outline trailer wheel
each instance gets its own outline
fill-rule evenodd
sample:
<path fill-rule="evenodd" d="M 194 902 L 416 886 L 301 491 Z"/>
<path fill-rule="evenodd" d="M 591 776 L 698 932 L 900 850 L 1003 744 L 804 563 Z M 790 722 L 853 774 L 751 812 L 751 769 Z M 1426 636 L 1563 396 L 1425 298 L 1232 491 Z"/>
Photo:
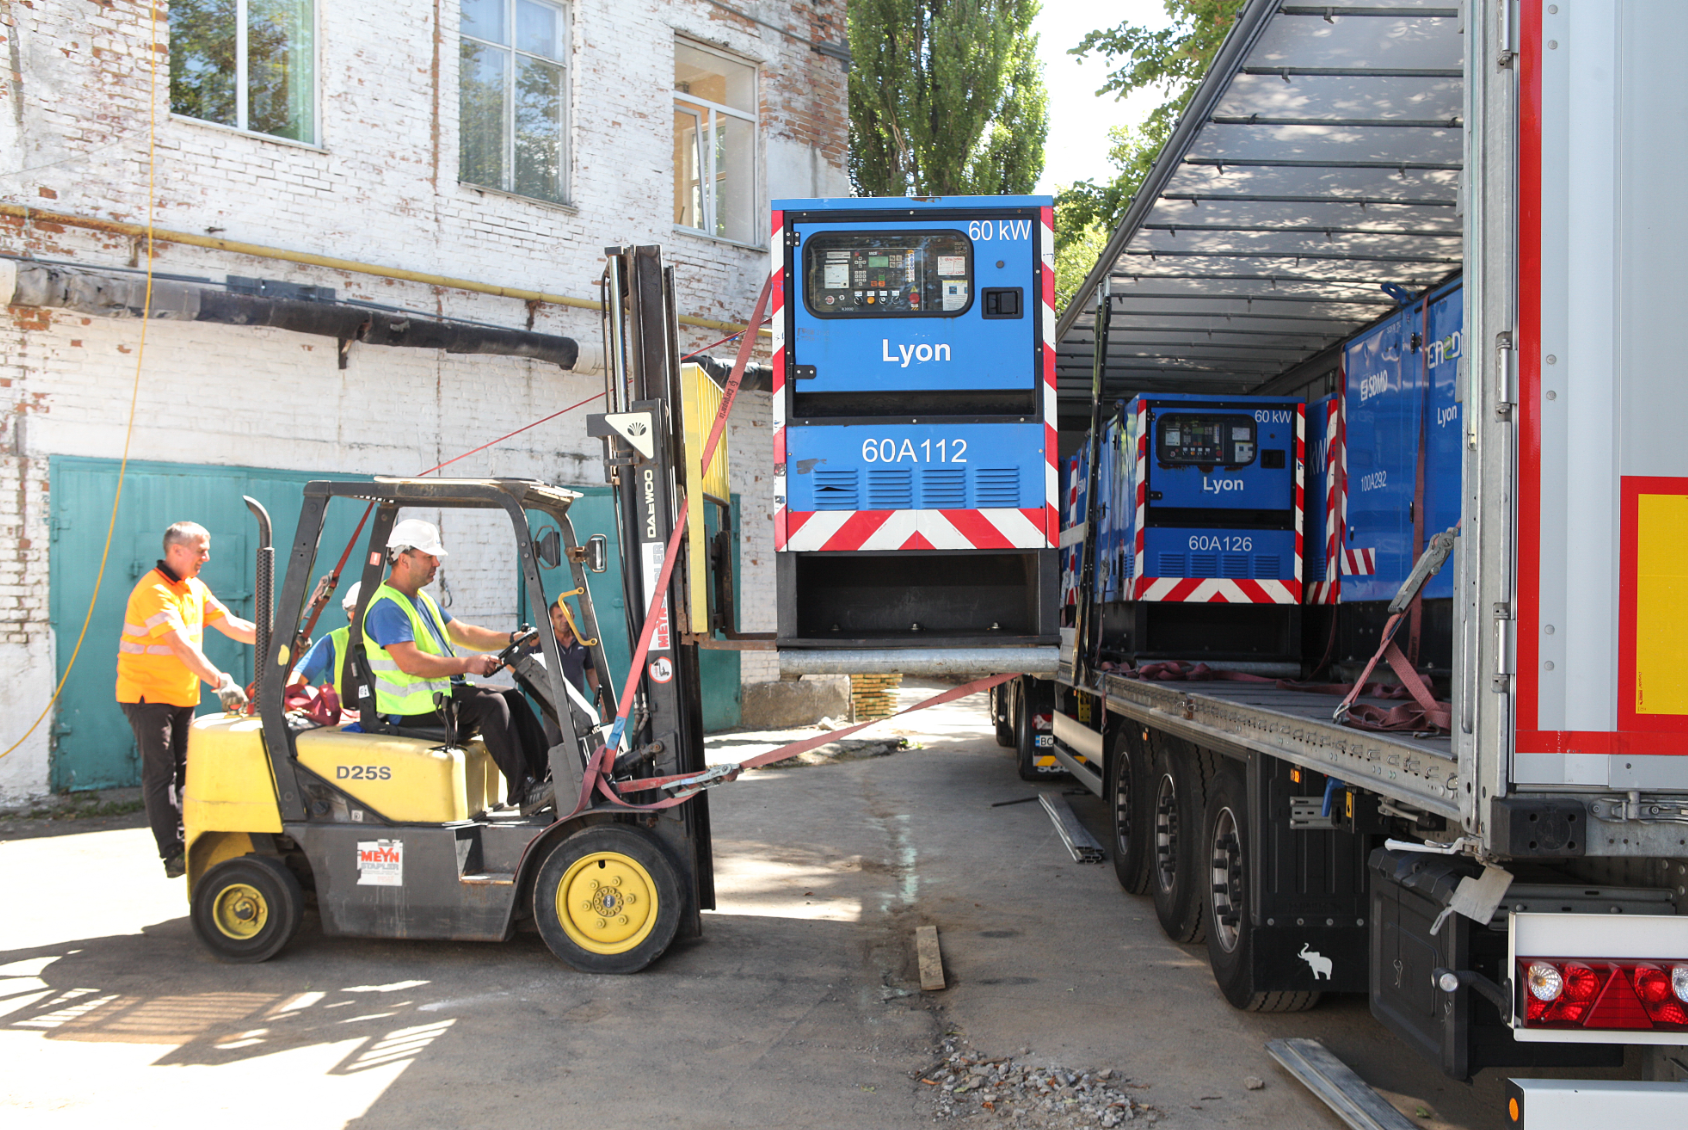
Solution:
<path fill-rule="evenodd" d="M 1253 930 L 1248 903 L 1247 787 L 1239 767 L 1227 763 L 1217 770 L 1211 783 L 1205 817 L 1203 843 L 1208 846 L 1207 873 L 1209 878 L 1207 944 L 1214 979 L 1227 999 L 1234 1007 L 1251 1012 L 1298 1012 L 1314 1007 L 1322 995 L 1317 991 L 1258 992 L 1254 989 L 1252 948 Z"/>
<path fill-rule="evenodd" d="M 278 954 L 297 933 L 303 914 L 303 893 L 298 880 L 281 860 L 263 856 L 246 855 L 220 863 L 208 871 L 195 886 L 190 905 L 190 919 L 198 940 L 218 959 L 230 963 L 261 963 Z"/>
<path fill-rule="evenodd" d="M 1201 858 L 1201 823 L 1205 805 L 1205 762 L 1212 756 L 1179 740 L 1158 734 L 1154 743 L 1153 808 L 1153 851 L 1151 892 L 1162 930 L 1176 942 L 1203 941 L 1205 870 L 1198 865 Z"/>
<path fill-rule="evenodd" d="M 556 844 L 539 868 L 533 891 L 533 917 L 546 944 L 559 959 L 580 971 L 595 973 L 634 973 L 646 967 L 664 952 L 677 932 L 683 909 L 677 871 L 657 840 L 629 825 L 602 825 L 579 831 Z"/>
<path fill-rule="evenodd" d="M 995 729 L 995 740 L 1000 747 L 1016 748 L 1016 733 L 1011 711 L 1013 696 L 1009 688 L 1014 684 L 1000 684 L 990 690 L 991 713 Z"/>
<path fill-rule="evenodd" d="M 1040 781 L 1047 780 L 1064 772 L 1058 768 L 1039 767 L 1037 763 L 1041 752 L 1036 744 L 1037 733 L 1035 719 L 1035 712 L 1028 689 L 1022 687 L 1015 697 L 1014 730 L 1017 766 L 1020 779 L 1028 781 Z"/>
<path fill-rule="evenodd" d="M 1113 862 L 1118 880 L 1127 893 L 1147 894 L 1153 879 L 1153 812 L 1150 802 L 1151 768 L 1135 725 L 1129 721 L 1120 728 L 1109 762 L 1107 802 L 1112 814 Z"/>

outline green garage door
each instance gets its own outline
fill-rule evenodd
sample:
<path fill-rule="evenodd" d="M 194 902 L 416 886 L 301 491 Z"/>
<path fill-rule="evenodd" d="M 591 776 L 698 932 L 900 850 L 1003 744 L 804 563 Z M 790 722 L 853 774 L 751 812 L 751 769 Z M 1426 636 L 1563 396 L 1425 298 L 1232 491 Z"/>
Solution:
<path fill-rule="evenodd" d="M 310 480 L 337 476 L 279 470 L 130 461 L 109 556 L 87 636 L 57 706 L 52 734 L 50 785 L 56 791 L 136 786 L 139 782 L 138 756 L 128 724 L 114 700 L 115 656 L 128 595 L 137 581 L 160 558 L 162 531 L 176 520 L 196 520 L 212 534 L 211 558 L 200 577 L 240 617 L 252 619 L 257 525 L 241 499 L 248 494 L 267 507 L 274 525 L 279 573 L 283 571 L 301 506 L 300 486 Z M 62 677 L 84 620 L 97 576 L 117 482 L 117 460 L 56 456 L 50 460 L 50 622 L 55 634 L 56 674 Z M 244 683 L 251 680 L 252 650 L 208 628 L 204 646 L 209 659 Z M 342 500 L 331 506 L 321 552 L 336 557 L 357 524 L 363 506 Z M 202 687 L 201 713 L 217 709 L 217 698 Z M 337 609 L 324 614 L 326 627 L 337 627 Z"/>
<path fill-rule="evenodd" d="M 212 556 L 201 575 L 216 596 L 242 618 L 252 618 L 257 527 L 241 498 L 248 494 L 266 505 L 274 525 L 279 589 L 297 522 L 304 482 L 341 476 L 279 470 L 130 461 L 109 558 L 86 639 L 58 703 L 52 733 L 49 782 L 55 791 L 137 786 L 139 782 L 138 756 L 129 727 L 114 699 L 116 647 L 129 591 L 161 555 L 160 536 L 169 523 L 185 519 L 202 523 L 212 533 Z M 56 675 L 62 677 L 81 628 L 96 579 L 117 481 L 117 460 L 56 456 L 50 460 L 50 622 L 55 634 Z M 712 730 L 737 726 L 740 715 L 739 658 L 736 652 L 706 651 L 702 658 L 706 727 Z M 619 685 L 630 659 L 618 567 L 592 579 L 608 656 Z M 587 486 L 572 510 L 579 540 L 600 532 L 609 538 L 613 563 L 618 547 L 610 489 Z M 364 506 L 350 500 L 336 500 L 330 506 L 316 570 L 318 577 L 331 567 L 355 529 Z M 251 649 L 209 629 L 204 646 L 211 661 L 243 682 L 251 681 Z M 340 612 L 331 605 L 318 626 L 317 635 L 341 625 Z M 215 697 L 202 688 L 201 714 L 218 709 Z M 544 578 L 554 591 L 567 573 Z M 343 584 L 358 575 L 355 559 Z"/>

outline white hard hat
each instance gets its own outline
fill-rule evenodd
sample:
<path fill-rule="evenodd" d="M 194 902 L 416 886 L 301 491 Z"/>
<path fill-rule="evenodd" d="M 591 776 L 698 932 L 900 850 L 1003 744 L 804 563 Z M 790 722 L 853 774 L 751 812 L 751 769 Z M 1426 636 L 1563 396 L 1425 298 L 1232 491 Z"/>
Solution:
<path fill-rule="evenodd" d="M 440 538 L 439 532 L 435 524 L 419 519 L 406 519 L 395 523 L 388 540 L 387 549 L 392 550 L 411 548 L 435 557 L 443 557 L 447 555 Z"/>
<path fill-rule="evenodd" d="M 354 611 L 360 592 L 361 582 L 353 582 L 348 588 L 342 600 L 342 608 L 349 614 Z"/>

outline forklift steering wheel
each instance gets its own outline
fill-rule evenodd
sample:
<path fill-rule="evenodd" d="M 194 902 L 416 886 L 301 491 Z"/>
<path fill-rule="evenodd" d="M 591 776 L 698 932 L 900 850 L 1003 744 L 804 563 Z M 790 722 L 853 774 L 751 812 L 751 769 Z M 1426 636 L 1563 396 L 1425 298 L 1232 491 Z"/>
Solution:
<path fill-rule="evenodd" d="M 536 639 L 538 634 L 537 629 L 530 625 L 522 624 L 513 635 L 512 642 L 495 655 L 500 665 L 508 665 L 523 652 L 532 641 Z"/>

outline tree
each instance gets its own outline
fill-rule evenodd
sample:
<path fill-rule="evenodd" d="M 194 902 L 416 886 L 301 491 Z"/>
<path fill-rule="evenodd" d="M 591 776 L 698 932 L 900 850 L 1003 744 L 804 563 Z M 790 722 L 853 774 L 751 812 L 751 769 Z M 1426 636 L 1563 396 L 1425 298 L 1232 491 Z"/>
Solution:
<path fill-rule="evenodd" d="M 1029 31 L 1041 0 L 852 0 L 847 17 L 853 66 L 849 76 L 850 140 L 849 172 L 856 193 L 869 196 L 994 194 L 1029 194 L 1042 172 L 1047 124 L 1047 101 L 1037 49 L 1038 37 Z"/>
<path fill-rule="evenodd" d="M 1110 132 L 1109 161 L 1116 173 L 1107 182 L 1081 181 L 1062 189 L 1057 198 L 1057 254 L 1077 241 L 1093 239 L 1097 228 L 1109 233 L 1123 218 L 1130 203 L 1177 124 L 1179 118 L 1241 10 L 1245 0 L 1163 0 L 1172 25 L 1156 31 L 1128 23 L 1091 32 L 1070 53 L 1082 58 L 1091 51 L 1101 52 L 1110 62 L 1120 62 L 1097 95 L 1112 93 L 1121 98 L 1146 87 L 1162 87 L 1166 96 L 1137 129 L 1118 128 Z M 1075 290 L 1080 279 L 1073 279 L 1070 287 Z"/>

